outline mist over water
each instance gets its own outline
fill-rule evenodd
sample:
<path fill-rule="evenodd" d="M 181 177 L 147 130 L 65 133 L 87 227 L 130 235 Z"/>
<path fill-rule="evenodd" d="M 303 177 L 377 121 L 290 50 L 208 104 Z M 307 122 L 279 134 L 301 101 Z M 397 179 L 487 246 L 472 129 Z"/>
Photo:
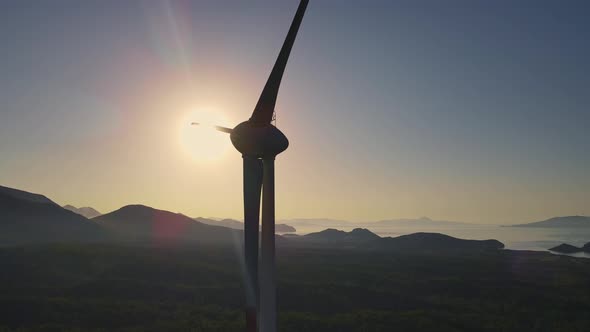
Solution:
<path fill-rule="evenodd" d="M 590 229 L 553 228 L 506 227 L 495 225 L 474 225 L 470 224 L 433 227 L 401 226 L 382 226 L 368 225 L 360 223 L 356 224 L 334 226 L 333 228 L 349 231 L 357 227 L 366 228 L 383 237 L 389 236 L 393 237 L 420 232 L 425 232 L 440 233 L 463 239 L 471 239 L 478 240 L 495 239 L 504 243 L 506 249 L 545 251 L 560 244 L 565 243 L 580 247 L 586 243 L 590 242 Z M 297 226 L 297 234 L 304 234 L 321 231 L 327 227 L 319 225 Z M 586 253 L 576 253 L 569 256 L 590 258 L 590 254 Z"/>

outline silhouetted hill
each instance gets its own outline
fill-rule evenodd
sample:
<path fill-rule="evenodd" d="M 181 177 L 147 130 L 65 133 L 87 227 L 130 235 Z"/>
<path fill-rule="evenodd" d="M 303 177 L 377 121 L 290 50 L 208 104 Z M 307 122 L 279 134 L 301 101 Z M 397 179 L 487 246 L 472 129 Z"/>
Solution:
<path fill-rule="evenodd" d="M 233 219 L 223 219 L 219 220 L 200 217 L 194 218 L 194 220 L 205 224 L 225 227 L 234 229 L 243 230 L 244 226 L 243 222 L 238 221 Z M 275 224 L 275 233 L 292 233 L 297 232 L 295 228 L 289 225 L 283 224 Z"/>
<path fill-rule="evenodd" d="M 10 188 L 0 187 L 0 244 L 4 245 L 44 243 L 53 242 L 83 242 L 104 239 L 105 233 L 98 225 L 84 217 L 63 208 L 44 196 Z"/>
<path fill-rule="evenodd" d="M 92 219 L 106 229 L 116 235 L 118 239 L 133 241 L 152 241 L 157 243 L 176 244 L 190 243 L 201 244 L 227 244 L 233 242 L 234 238 L 233 233 L 238 231 L 223 227 L 208 225 L 197 221 L 184 215 L 156 209 L 141 205 L 129 205 L 110 213 Z M 241 239 L 241 235 L 236 235 L 237 239 Z"/>
<path fill-rule="evenodd" d="M 322 231 L 301 236 L 286 236 L 287 243 L 291 245 L 296 245 L 303 246 L 308 245 L 317 246 L 340 247 L 379 250 L 410 251 L 429 251 L 452 250 L 463 250 L 470 251 L 477 250 L 500 249 L 504 248 L 504 244 L 496 240 L 468 240 L 458 239 L 447 235 L 436 233 L 417 233 L 395 237 L 387 237 L 383 238 L 366 229 L 358 228 L 348 232 L 331 228 Z"/>
<path fill-rule="evenodd" d="M 551 251 L 557 252 L 560 253 L 564 253 L 568 254 L 575 253 L 583 251 L 582 248 L 579 248 L 572 245 L 566 244 L 565 243 L 549 249 Z"/>
<path fill-rule="evenodd" d="M 300 238 L 306 241 L 321 242 L 353 242 L 357 243 L 362 242 L 375 241 L 381 239 L 379 236 L 366 229 L 357 228 L 351 231 L 352 232 L 347 232 L 335 229 L 328 229 L 318 232 L 309 234 L 299 237 Z"/>
<path fill-rule="evenodd" d="M 197 221 L 184 215 L 156 209 L 141 205 L 130 205 L 107 214 L 96 217 L 91 221 L 75 213 L 62 208 L 44 196 L 7 188 L 0 187 L 0 210 L 2 217 L 0 243 L 28 243 L 62 241 L 84 241 L 105 238 L 106 233 L 119 240 L 174 244 L 234 244 L 242 239 L 242 222 L 229 219 L 218 221 L 202 218 L 197 219 L 214 224 L 225 224 L 231 228 L 212 225 Z M 382 238 L 366 229 L 358 228 L 348 232 L 332 229 L 300 236 L 277 237 L 277 245 L 351 247 L 374 249 L 399 250 L 486 249 L 501 249 L 504 245 L 494 240 L 481 241 L 457 239 L 449 236 L 433 233 L 419 233 L 393 238 Z M 277 225 L 277 232 L 284 231 L 283 225 Z"/>
<path fill-rule="evenodd" d="M 584 216 L 566 216 L 562 217 L 557 217 L 537 222 L 522 224 L 512 225 L 512 227 L 535 227 L 558 228 L 583 228 L 590 227 L 590 217 Z"/>
<path fill-rule="evenodd" d="M 225 227 L 235 229 L 243 230 L 244 226 L 242 222 L 232 219 L 223 219 L 219 220 L 207 218 L 199 217 L 193 219 L 204 224 Z"/>
<path fill-rule="evenodd" d="M 11 197 L 19 200 L 37 203 L 45 203 L 47 204 L 58 205 L 46 197 L 42 195 L 28 192 L 8 187 L 0 186 L 0 196 Z"/>
<path fill-rule="evenodd" d="M 460 239 L 438 233 L 416 233 L 392 238 L 384 238 L 382 242 L 378 244 L 383 248 L 399 250 L 432 250 L 436 251 L 441 250 L 465 250 L 500 249 L 504 248 L 504 244 L 499 241 L 491 239 L 489 240 L 472 240 Z"/>
<path fill-rule="evenodd" d="M 76 208 L 75 206 L 69 205 L 64 205 L 63 208 L 83 216 L 89 219 L 91 219 L 101 215 L 101 213 L 93 208 L 91 207 L 86 207 Z"/>
<path fill-rule="evenodd" d="M 583 251 L 590 253 L 590 242 L 587 243 L 582 247 Z"/>
<path fill-rule="evenodd" d="M 334 246 L 355 247 L 362 249 L 395 250 L 398 251 L 429 251 L 452 250 L 486 250 L 490 249 L 494 250 L 504 248 L 504 244 L 496 240 L 468 240 L 460 239 L 437 233 L 417 233 L 396 237 L 388 237 L 382 238 L 366 229 L 357 228 L 350 232 L 347 232 L 335 229 L 327 229 L 323 231 L 309 234 L 302 236 L 288 236 L 284 238 L 294 244 L 312 244 L 316 246 Z"/>

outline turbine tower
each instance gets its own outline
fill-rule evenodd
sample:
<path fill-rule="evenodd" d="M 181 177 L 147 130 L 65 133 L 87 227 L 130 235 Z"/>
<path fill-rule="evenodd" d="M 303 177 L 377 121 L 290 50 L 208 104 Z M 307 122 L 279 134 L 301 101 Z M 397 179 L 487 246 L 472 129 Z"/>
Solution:
<path fill-rule="evenodd" d="M 243 156 L 244 231 L 244 247 L 246 267 L 246 323 L 248 332 L 256 332 L 259 320 L 259 332 L 276 332 L 277 323 L 275 257 L 275 206 L 274 165 L 275 157 L 288 148 L 289 142 L 285 135 L 272 124 L 275 105 L 281 81 L 288 59 L 309 0 L 301 0 L 287 35 L 271 73 L 249 120 L 241 123 L 232 129 L 217 126 L 216 129 L 230 134 L 231 143 Z M 260 248 L 260 270 L 258 264 L 259 226 L 261 192 L 262 194 L 262 220 Z"/>

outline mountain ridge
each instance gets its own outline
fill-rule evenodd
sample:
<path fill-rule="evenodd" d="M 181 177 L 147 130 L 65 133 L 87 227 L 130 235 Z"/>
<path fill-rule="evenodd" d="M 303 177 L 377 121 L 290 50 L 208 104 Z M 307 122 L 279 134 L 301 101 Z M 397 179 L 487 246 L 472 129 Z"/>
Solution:
<path fill-rule="evenodd" d="M 78 208 L 72 205 L 67 205 L 62 206 L 62 209 L 63 208 L 83 216 L 89 219 L 95 218 L 96 217 L 102 215 L 100 212 L 95 209 L 91 207 L 82 207 Z"/>
<path fill-rule="evenodd" d="M 4 187 L 0 192 L 0 215 L 4 216 L 0 225 L 0 243 L 9 242 L 11 236 L 21 237 L 26 242 L 77 241 L 95 240 L 99 238 L 113 240 L 148 242 L 159 244 L 234 244 L 242 242 L 243 234 L 242 230 L 206 224 L 182 214 L 158 209 L 138 204 L 124 206 L 116 210 L 90 220 L 74 212 L 64 209 L 43 195 L 33 194 Z M 437 233 L 416 233 L 393 238 L 389 237 L 381 237 L 367 229 L 357 228 L 349 232 L 330 228 L 322 231 L 300 236 L 295 235 L 277 236 L 277 245 L 312 245 L 363 248 L 385 250 L 396 250 L 495 249 L 503 248 L 503 244 L 495 240 L 480 241 L 459 239 Z M 230 220 L 234 224 L 244 225 L 238 221 Z"/>
<path fill-rule="evenodd" d="M 459 222 L 438 220 L 434 220 L 427 217 L 420 217 L 422 218 L 410 219 L 392 219 L 382 220 L 374 222 L 369 222 L 368 225 L 377 227 L 382 226 L 395 226 L 402 227 L 406 226 L 415 227 L 430 227 L 434 226 L 437 227 L 442 226 L 446 226 L 471 225 L 471 224 Z"/>
<path fill-rule="evenodd" d="M 12 197 L 20 200 L 24 200 L 37 203 L 41 203 L 48 204 L 57 205 L 57 204 L 45 196 L 40 194 L 33 193 L 18 189 L 2 186 L 0 186 L 0 195 Z"/>
<path fill-rule="evenodd" d="M 242 230 L 244 229 L 244 223 L 240 221 L 232 219 L 227 218 L 223 219 L 197 217 L 192 219 L 205 224 L 225 227 L 233 229 Z M 297 231 L 295 227 L 285 224 L 275 224 L 275 233 L 294 233 Z"/>
<path fill-rule="evenodd" d="M 522 224 L 510 225 L 507 227 L 532 227 L 555 228 L 583 228 L 590 227 L 590 217 L 586 216 L 564 216 L 560 217 L 555 217 L 540 221 Z"/>
<path fill-rule="evenodd" d="M 300 236 L 288 236 L 287 239 L 292 239 L 296 243 L 304 243 L 316 246 L 336 246 L 340 248 L 347 247 L 362 249 L 377 250 L 412 251 L 435 251 L 464 250 L 468 251 L 491 250 L 498 250 L 504 248 L 504 244 L 496 240 L 471 240 L 461 239 L 438 233 L 429 233 L 421 232 L 395 237 L 381 237 L 367 229 L 357 228 L 349 232 L 333 229 L 327 229 L 322 231 Z"/>
<path fill-rule="evenodd" d="M 225 227 L 209 225 L 202 223 L 182 214 L 153 208 L 148 206 L 137 204 L 132 205 L 127 205 L 119 209 L 92 219 L 98 224 L 105 228 L 117 236 L 117 239 L 135 241 L 153 241 L 166 244 L 191 242 L 196 243 L 225 244 L 233 242 L 232 232 L 240 232 Z"/>
<path fill-rule="evenodd" d="M 34 243 L 73 242 L 102 241 L 106 236 L 105 232 L 94 222 L 82 216 L 61 207 L 43 195 L 30 193 L 12 188 L 2 187 L 0 191 L 0 245 L 14 245 Z"/>

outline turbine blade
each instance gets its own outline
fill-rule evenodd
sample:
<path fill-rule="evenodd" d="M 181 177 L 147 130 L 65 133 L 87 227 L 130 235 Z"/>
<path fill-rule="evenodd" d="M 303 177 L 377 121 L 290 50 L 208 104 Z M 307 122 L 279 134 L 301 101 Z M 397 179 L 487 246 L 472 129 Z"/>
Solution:
<path fill-rule="evenodd" d="M 221 126 L 215 126 L 215 129 L 221 132 L 227 133 L 231 134 L 232 130 L 233 129 Z"/>
<path fill-rule="evenodd" d="M 233 129 L 221 126 L 214 126 L 214 128 L 218 131 L 226 133 L 231 133 Z M 197 122 L 192 122 L 191 125 L 194 126 L 200 126 L 201 124 Z"/>
<path fill-rule="evenodd" d="M 280 85 L 282 78 L 291 50 L 296 38 L 298 30 L 302 21 L 309 0 L 301 0 L 298 8 L 278 57 L 265 86 L 260 96 L 256 106 L 250 119 L 253 123 L 265 125 L 271 123 Z"/>
<path fill-rule="evenodd" d="M 259 298 L 258 273 L 258 252 L 261 191 L 263 178 L 263 167 L 262 160 L 253 157 L 243 156 L 243 174 L 244 196 L 244 247 L 247 277 L 246 275 L 246 318 L 248 331 L 256 331 L 256 326 L 257 310 Z"/>

